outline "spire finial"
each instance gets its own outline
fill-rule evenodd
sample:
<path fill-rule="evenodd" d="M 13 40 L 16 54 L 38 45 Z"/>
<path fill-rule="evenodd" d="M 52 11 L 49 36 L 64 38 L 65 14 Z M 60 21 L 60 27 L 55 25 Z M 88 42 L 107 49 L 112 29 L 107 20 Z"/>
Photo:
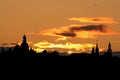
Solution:
<path fill-rule="evenodd" d="M 109 40 L 109 46 L 108 44 L 109 48 L 111 48 L 111 44 Z"/>
<path fill-rule="evenodd" d="M 26 40 L 26 35 L 24 33 L 23 40 Z"/>

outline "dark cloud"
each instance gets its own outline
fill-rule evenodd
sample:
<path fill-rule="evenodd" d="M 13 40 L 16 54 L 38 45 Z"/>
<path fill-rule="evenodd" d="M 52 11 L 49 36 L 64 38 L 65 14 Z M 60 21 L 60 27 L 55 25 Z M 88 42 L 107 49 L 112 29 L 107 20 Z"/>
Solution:
<path fill-rule="evenodd" d="M 3 46 L 10 45 L 7 43 L 2 43 Z"/>
<path fill-rule="evenodd" d="M 110 28 L 105 25 L 99 24 L 100 25 L 94 24 L 95 25 L 91 24 L 93 25 L 75 25 L 62 27 L 50 29 L 48 30 L 41 31 L 40 34 L 44 35 L 55 36 L 61 37 L 57 39 L 60 40 L 66 40 L 68 38 L 84 38 L 82 39 L 87 38 L 95 38 L 99 35 L 108 35 L 113 34 L 113 32 Z"/>
<path fill-rule="evenodd" d="M 13 43 L 15 42 L 11 43 L 9 44 L 11 45 L 17 45 L 17 43 Z"/>
<path fill-rule="evenodd" d="M 94 33 L 94 31 L 103 33 L 107 33 L 108 31 L 108 27 L 104 25 L 87 25 L 83 26 L 73 26 L 68 28 L 68 31 L 62 31 L 58 33 L 57 32 L 54 34 L 63 36 L 68 37 L 74 37 L 79 36 L 75 33 L 77 32 L 86 31 L 86 32 L 93 31 Z M 97 34 L 97 33 L 96 32 L 96 34 Z M 83 35 L 84 35 L 84 34 L 83 33 Z"/>
<path fill-rule="evenodd" d="M 106 30 L 107 26 L 103 25 L 86 25 L 84 26 L 77 27 L 73 27 L 69 30 L 72 31 L 94 31 L 92 30 L 96 31 L 105 32 L 108 30 Z"/>
<path fill-rule="evenodd" d="M 56 35 L 60 35 L 68 37 L 75 37 L 77 35 L 72 31 L 68 32 L 66 32 L 56 33 Z"/>

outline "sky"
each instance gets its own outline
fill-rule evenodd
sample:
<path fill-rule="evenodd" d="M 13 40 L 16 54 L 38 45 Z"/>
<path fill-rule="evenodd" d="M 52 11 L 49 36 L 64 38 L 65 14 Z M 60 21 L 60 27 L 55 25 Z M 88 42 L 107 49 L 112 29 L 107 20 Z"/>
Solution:
<path fill-rule="evenodd" d="M 120 30 L 119 26 L 120 26 L 120 15 L 119 6 L 120 0 L 0 0 L 0 38 L 0 46 L 14 46 L 17 41 L 20 43 L 22 42 L 22 38 L 24 34 L 26 34 L 29 45 L 37 51 L 41 51 L 45 49 L 51 51 L 55 50 L 62 51 L 70 53 L 75 52 L 90 52 L 91 48 L 95 47 L 96 41 L 97 41 L 99 45 L 100 51 L 104 51 L 108 48 L 108 43 L 111 42 L 112 47 L 113 51 L 120 51 L 120 33 L 119 35 Z"/>

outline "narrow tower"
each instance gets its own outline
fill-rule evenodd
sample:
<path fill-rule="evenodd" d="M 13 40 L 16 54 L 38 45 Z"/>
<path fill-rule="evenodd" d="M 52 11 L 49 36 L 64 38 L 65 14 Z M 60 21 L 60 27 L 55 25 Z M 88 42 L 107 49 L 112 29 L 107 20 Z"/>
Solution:
<path fill-rule="evenodd" d="M 94 55 L 95 54 L 95 50 L 93 46 L 91 54 Z"/>
<path fill-rule="evenodd" d="M 109 42 L 107 53 L 108 58 L 109 57 L 112 57 L 112 52 L 111 43 Z"/>
<path fill-rule="evenodd" d="M 96 50 L 96 55 L 99 56 L 99 50 L 98 43 L 96 43 L 96 48 L 95 52 Z"/>
<path fill-rule="evenodd" d="M 109 42 L 108 48 L 107 52 L 111 54 L 112 52 L 111 43 Z"/>

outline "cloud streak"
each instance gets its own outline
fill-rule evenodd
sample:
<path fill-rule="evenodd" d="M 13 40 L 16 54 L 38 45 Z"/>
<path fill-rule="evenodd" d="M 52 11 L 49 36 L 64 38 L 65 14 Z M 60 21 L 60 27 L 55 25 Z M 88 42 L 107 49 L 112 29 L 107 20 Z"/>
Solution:
<path fill-rule="evenodd" d="M 19 45 L 21 45 L 22 42 L 12 42 L 10 43 L 2 43 L 1 46 L 6 47 L 14 47 L 18 44 Z M 28 41 L 27 43 L 28 43 L 29 45 L 33 43 Z"/>
<path fill-rule="evenodd" d="M 13 47 L 18 43 L 13 42 L 11 43 L 2 43 L 1 46 L 8 47 Z"/>
<path fill-rule="evenodd" d="M 99 25 L 86 25 L 72 26 L 68 26 L 56 28 L 51 29 L 42 31 L 41 30 L 40 34 L 45 35 L 56 36 L 61 37 L 57 40 L 66 40 L 68 38 L 95 38 L 99 35 L 109 35 L 113 33 L 110 29 L 110 28 L 105 25 L 101 25 L 103 24 Z"/>
<path fill-rule="evenodd" d="M 86 17 L 75 17 L 73 18 L 69 18 L 70 21 L 78 21 L 84 23 L 97 23 L 101 24 L 105 23 L 110 24 L 115 24 L 119 22 L 115 21 L 112 17 L 92 17 L 94 18 Z"/>

